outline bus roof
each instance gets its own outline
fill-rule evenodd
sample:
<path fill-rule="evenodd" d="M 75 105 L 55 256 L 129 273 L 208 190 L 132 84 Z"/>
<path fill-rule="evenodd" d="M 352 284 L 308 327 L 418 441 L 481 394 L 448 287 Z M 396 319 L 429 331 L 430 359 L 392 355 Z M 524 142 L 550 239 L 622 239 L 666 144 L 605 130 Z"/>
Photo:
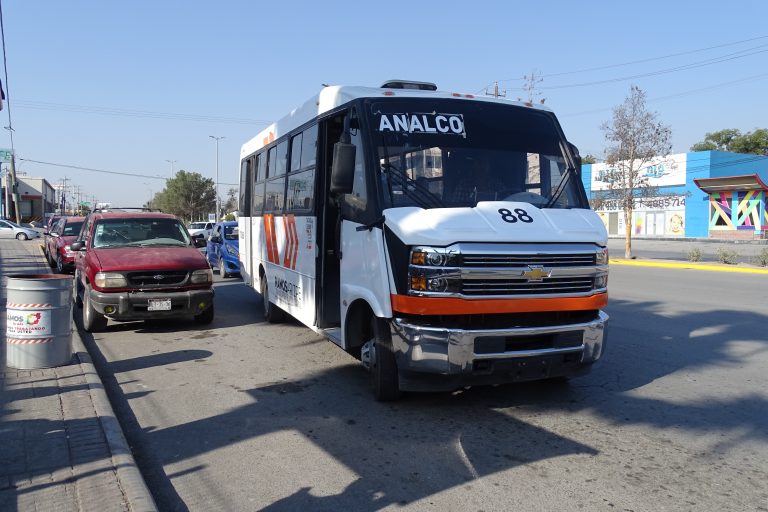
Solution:
<path fill-rule="evenodd" d="M 403 97 L 461 99 L 468 101 L 479 101 L 513 105 L 547 111 L 552 111 L 548 107 L 500 98 L 486 96 L 478 97 L 473 94 L 455 93 L 409 89 L 400 89 L 354 86 L 337 86 L 324 87 L 317 96 L 313 97 L 281 119 L 271 124 L 242 146 L 241 151 L 241 159 L 269 144 L 283 135 L 321 115 L 353 100 L 362 98 L 397 97 Z"/>

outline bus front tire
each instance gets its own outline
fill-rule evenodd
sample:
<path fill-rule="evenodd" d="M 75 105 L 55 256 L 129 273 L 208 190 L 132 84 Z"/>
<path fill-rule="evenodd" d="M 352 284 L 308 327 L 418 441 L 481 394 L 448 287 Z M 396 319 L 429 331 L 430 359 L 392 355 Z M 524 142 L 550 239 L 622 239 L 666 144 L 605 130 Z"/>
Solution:
<path fill-rule="evenodd" d="M 284 312 L 269 300 L 269 292 L 267 278 L 264 274 L 260 281 L 260 287 L 263 303 L 263 309 L 265 320 L 270 323 L 281 323 L 284 319 Z"/>
<path fill-rule="evenodd" d="M 384 402 L 397 400 L 401 394 L 399 387 L 398 371 L 392 343 L 391 335 L 386 321 L 374 317 L 372 321 L 372 329 L 374 337 L 374 356 L 370 367 L 369 379 L 375 399 Z"/>

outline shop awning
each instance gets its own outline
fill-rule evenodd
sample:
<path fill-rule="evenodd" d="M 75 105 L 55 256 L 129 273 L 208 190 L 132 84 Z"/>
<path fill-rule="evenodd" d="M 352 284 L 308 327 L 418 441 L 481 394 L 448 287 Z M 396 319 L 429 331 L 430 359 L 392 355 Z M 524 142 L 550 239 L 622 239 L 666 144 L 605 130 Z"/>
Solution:
<path fill-rule="evenodd" d="M 768 192 L 768 186 L 763 182 L 758 174 L 734 176 L 712 178 L 701 178 L 693 180 L 696 185 L 703 191 L 709 194 L 713 192 L 728 191 L 763 190 Z"/>

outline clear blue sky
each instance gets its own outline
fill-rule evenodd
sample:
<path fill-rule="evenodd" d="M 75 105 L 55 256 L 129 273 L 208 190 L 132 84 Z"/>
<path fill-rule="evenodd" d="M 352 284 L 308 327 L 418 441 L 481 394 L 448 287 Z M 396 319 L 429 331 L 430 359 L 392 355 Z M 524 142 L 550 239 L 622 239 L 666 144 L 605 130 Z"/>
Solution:
<path fill-rule="evenodd" d="M 140 205 L 165 186 L 162 180 L 114 175 L 39 164 L 28 160 L 152 176 L 170 177 L 171 166 L 215 178 L 215 143 L 208 135 L 220 136 L 219 182 L 237 184 L 239 147 L 264 127 L 320 91 L 321 83 L 376 86 L 392 77 L 436 82 L 441 90 L 478 93 L 497 80 L 510 98 L 524 97 L 522 77 L 535 71 L 543 77 L 537 89 L 559 117 L 567 136 L 586 154 L 603 155 L 604 139 L 600 128 L 635 83 L 647 92 L 650 107 L 673 129 L 674 152 L 684 152 L 708 132 L 730 127 L 746 131 L 768 126 L 768 1 L 749 1 L 539 2 L 482 1 L 286 2 L 167 0 L 96 1 L 2 0 L 12 120 L 20 171 L 56 183 L 66 176 L 86 195 L 118 205 Z M 0 147 L 10 147 L 9 131 L 3 130 Z M 0 113 L 5 127 L 8 123 L 7 109 Z M 221 185 L 222 197 L 231 185 Z"/>

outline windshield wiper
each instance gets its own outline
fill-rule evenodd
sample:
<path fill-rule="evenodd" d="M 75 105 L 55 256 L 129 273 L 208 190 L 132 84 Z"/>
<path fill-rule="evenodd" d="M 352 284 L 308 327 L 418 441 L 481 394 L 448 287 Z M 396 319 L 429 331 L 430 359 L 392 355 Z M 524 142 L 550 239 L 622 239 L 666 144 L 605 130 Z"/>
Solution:
<path fill-rule="evenodd" d="M 440 208 L 445 206 L 442 201 L 414 180 L 410 179 L 405 173 L 392 163 L 387 162 L 381 165 L 389 177 L 393 178 L 394 181 L 403 188 L 404 193 L 410 197 L 422 207 L 426 209 L 431 208 Z"/>
<path fill-rule="evenodd" d="M 566 187 L 565 186 L 568 182 L 572 174 L 576 174 L 575 173 L 572 167 L 567 167 L 565 174 L 558 185 L 554 193 L 544 206 L 543 208 L 551 208 L 555 204 L 556 204 Z"/>

